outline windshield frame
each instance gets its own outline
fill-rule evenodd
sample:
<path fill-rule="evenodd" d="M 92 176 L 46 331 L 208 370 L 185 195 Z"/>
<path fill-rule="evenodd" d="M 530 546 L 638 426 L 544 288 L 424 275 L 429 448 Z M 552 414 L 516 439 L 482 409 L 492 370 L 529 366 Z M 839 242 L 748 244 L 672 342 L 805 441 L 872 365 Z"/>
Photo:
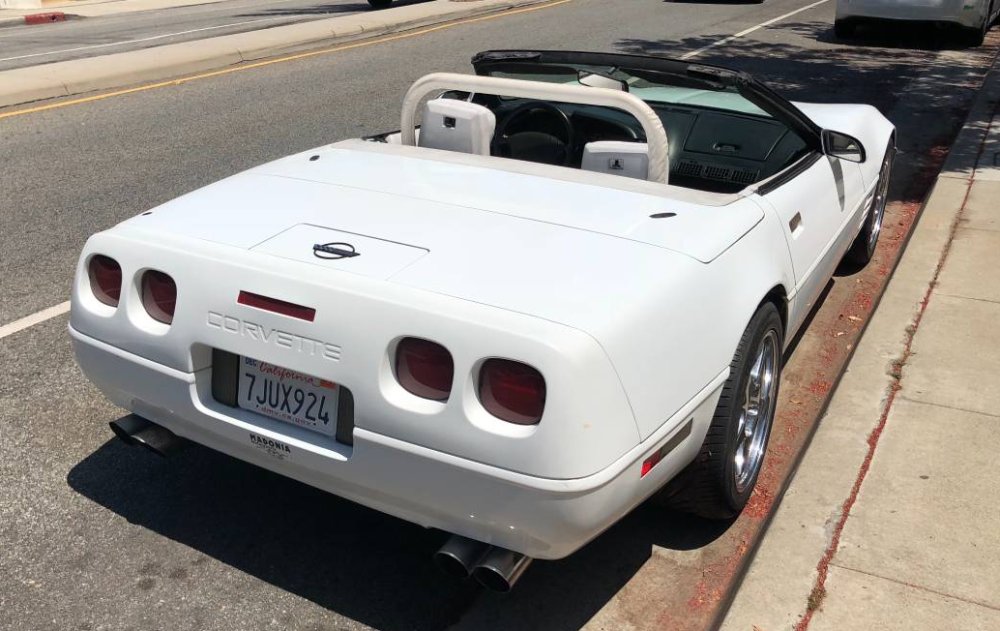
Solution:
<path fill-rule="evenodd" d="M 489 50 L 473 55 L 472 62 L 477 75 L 490 75 L 494 72 L 509 72 L 523 69 L 526 74 L 545 74 L 545 68 L 626 68 L 629 73 L 640 78 L 643 71 L 661 77 L 676 76 L 679 82 L 704 86 L 706 90 L 723 91 L 731 89 L 778 121 L 783 123 L 803 139 L 810 148 L 816 151 L 822 151 L 821 129 L 795 106 L 747 73 L 713 65 L 698 64 L 676 59 L 628 54 L 568 51 L 526 50 Z"/>

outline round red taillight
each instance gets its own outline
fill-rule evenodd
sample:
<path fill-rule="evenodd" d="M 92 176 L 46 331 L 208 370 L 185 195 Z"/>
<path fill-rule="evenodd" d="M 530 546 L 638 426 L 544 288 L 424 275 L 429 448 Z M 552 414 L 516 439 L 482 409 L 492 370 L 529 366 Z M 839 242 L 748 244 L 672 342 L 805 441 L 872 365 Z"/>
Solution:
<path fill-rule="evenodd" d="M 153 319 L 166 324 L 171 324 L 175 308 L 177 292 L 176 285 L 173 279 L 165 273 L 153 270 L 148 270 L 143 274 L 141 284 L 143 306 L 147 312 Z"/>
<path fill-rule="evenodd" d="M 106 255 L 94 255 L 89 262 L 88 269 L 91 288 L 94 295 L 101 303 L 114 307 L 118 306 L 121 292 L 122 276 L 122 271 L 118 262 Z"/>
<path fill-rule="evenodd" d="M 480 401 L 489 413 L 505 421 L 517 424 L 528 425 L 537 424 L 540 420 L 544 409 L 546 396 L 546 386 L 544 378 L 538 370 L 526 364 L 512 360 L 493 358 L 485 361 L 480 369 L 478 389 Z"/>
<path fill-rule="evenodd" d="M 424 339 L 409 337 L 398 341 L 395 354 L 395 374 L 400 385 L 410 393 L 423 398 L 441 401 L 447 400 L 451 391 L 454 374 L 454 365 L 452 357 L 448 350 L 440 344 Z"/>

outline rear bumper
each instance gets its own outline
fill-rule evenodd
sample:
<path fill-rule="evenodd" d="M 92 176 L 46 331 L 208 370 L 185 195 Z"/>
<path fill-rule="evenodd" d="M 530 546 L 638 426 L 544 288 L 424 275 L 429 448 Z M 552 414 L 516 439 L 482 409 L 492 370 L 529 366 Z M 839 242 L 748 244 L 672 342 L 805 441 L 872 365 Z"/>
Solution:
<path fill-rule="evenodd" d="M 871 19 L 893 21 L 920 22 L 953 24 L 974 29 L 980 26 L 984 17 L 985 9 L 980 7 L 978 2 L 971 0 L 931 0 L 918 4 L 896 0 L 838 0 L 836 15 L 836 20 L 853 19 Z"/>
<path fill-rule="evenodd" d="M 677 473 L 695 456 L 707 430 L 726 374 L 721 374 L 647 440 L 607 467 L 585 478 L 555 479 L 530 476 L 447 454 L 358 427 L 354 428 L 353 446 L 241 409 L 231 408 L 215 401 L 211 393 L 211 366 L 188 374 L 122 350 L 69 328 L 78 363 L 85 374 L 115 403 L 166 428 L 184 438 L 407 521 L 461 535 L 543 559 L 556 559 L 569 555 L 606 529 Z M 687 434 L 646 477 L 640 477 L 641 462 L 671 438 Z"/>

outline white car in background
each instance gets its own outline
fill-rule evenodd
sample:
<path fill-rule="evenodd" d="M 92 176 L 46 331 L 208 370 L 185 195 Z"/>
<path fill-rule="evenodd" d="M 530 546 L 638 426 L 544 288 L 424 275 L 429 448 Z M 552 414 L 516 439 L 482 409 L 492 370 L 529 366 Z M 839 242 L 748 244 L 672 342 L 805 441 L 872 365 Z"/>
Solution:
<path fill-rule="evenodd" d="M 852 37 L 859 22 L 870 20 L 885 20 L 935 23 L 959 26 L 965 30 L 969 43 L 976 45 L 982 44 L 986 34 L 1000 13 L 1000 0 L 838 0 L 835 21 L 835 32 L 838 37 L 845 38 Z"/>
<path fill-rule="evenodd" d="M 713 518 L 733 518 L 747 503 L 760 472 L 774 415 L 783 355 L 844 257 L 861 266 L 871 258 L 881 229 L 895 144 L 894 127 L 870 105 L 790 103 L 742 72 L 668 59 L 611 54 L 540 51 L 491 51 L 473 58 L 477 75 L 433 74 L 416 81 L 403 102 L 400 131 L 327 145 L 248 170 L 143 213 L 87 240 L 73 285 L 70 333 L 81 370 L 113 401 L 131 413 L 111 425 L 122 439 L 165 453 L 187 439 L 403 519 L 453 534 L 436 556 L 443 568 L 502 591 L 510 588 L 533 558 L 556 559 L 570 555 L 655 493 L 671 506 Z"/>

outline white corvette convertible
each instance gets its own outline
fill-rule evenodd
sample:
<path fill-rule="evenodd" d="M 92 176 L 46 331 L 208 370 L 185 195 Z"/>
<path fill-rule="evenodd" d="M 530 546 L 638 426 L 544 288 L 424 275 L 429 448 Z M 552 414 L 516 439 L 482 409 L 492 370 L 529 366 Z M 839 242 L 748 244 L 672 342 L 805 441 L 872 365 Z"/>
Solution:
<path fill-rule="evenodd" d="M 842 259 L 867 263 L 879 237 L 894 149 L 894 127 L 869 105 L 791 104 L 742 72 L 658 58 L 576 52 L 492 51 L 474 57 L 475 75 L 433 74 L 416 81 L 402 102 L 401 131 L 338 142 L 248 170 L 143 213 L 87 240 L 73 287 L 70 332 L 82 371 L 113 401 L 132 413 L 111 425 L 119 437 L 163 453 L 188 439 L 395 516 L 454 535 L 436 556 L 444 568 L 497 589 L 509 589 L 531 559 L 568 556 L 653 494 L 672 506 L 715 518 L 731 518 L 743 508 L 755 486 L 774 416 L 783 353 Z"/>

